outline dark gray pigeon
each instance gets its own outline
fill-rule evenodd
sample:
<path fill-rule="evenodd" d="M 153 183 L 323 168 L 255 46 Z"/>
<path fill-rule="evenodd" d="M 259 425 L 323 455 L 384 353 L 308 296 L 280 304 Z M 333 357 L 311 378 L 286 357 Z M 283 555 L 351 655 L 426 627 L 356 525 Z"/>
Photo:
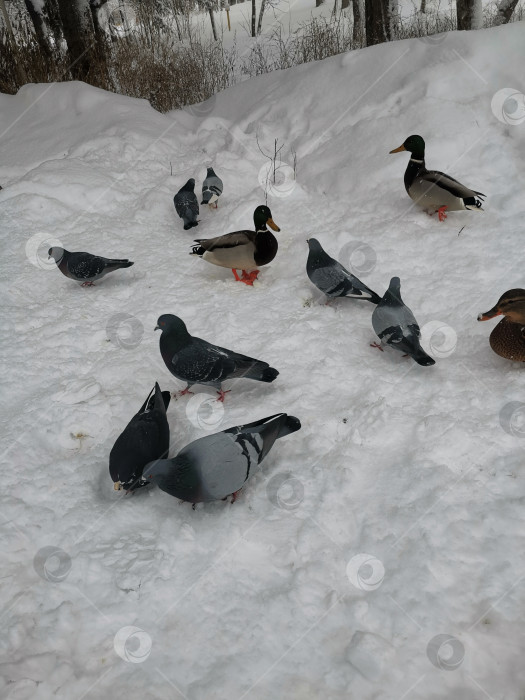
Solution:
<path fill-rule="evenodd" d="M 300 429 L 301 425 L 298 419 L 285 413 L 280 413 L 248 424 L 234 427 L 212 435 L 208 435 L 189 444 L 174 458 L 158 460 L 149 464 L 144 468 L 143 479 L 152 480 L 165 492 L 184 501 L 195 503 L 222 500 L 232 494 L 234 502 L 237 492 L 243 487 L 250 476 L 255 473 L 277 439 L 281 438 Z"/>
<path fill-rule="evenodd" d="M 84 252 L 70 252 L 60 247 L 51 247 L 48 252 L 48 259 L 53 258 L 61 272 L 68 278 L 82 283 L 82 286 L 92 286 L 94 281 L 102 278 L 109 273 L 120 268 L 127 268 L 135 264 L 127 259 L 109 259 L 97 256 Z"/>
<path fill-rule="evenodd" d="M 217 201 L 223 191 L 223 182 L 215 173 L 213 167 L 207 167 L 207 175 L 202 186 L 202 200 L 201 205 L 207 204 L 210 205 L 215 203 L 215 208 L 217 208 Z"/>
<path fill-rule="evenodd" d="M 315 238 L 311 238 L 307 240 L 309 247 L 309 253 L 306 268 L 307 274 L 312 283 L 329 298 L 342 297 L 348 297 L 367 300 L 375 304 L 380 303 L 381 297 L 370 289 L 356 277 L 342 266 L 339 262 L 329 256 Z"/>
<path fill-rule="evenodd" d="M 392 277 L 389 287 L 379 304 L 375 308 L 372 315 L 372 323 L 374 330 L 382 342 L 410 356 L 420 365 L 429 366 L 435 364 L 435 360 L 424 351 L 419 342 L 420 328 L 411 310 L 403 303 L 400 293 L 400 281 L 399 277 Z"/>
<path fill-rule="evenodd" d="M 187 382 L 187 386 L 182 393 L 189 393 L 190 387 L 196 384 L 213 386 L 219 393 L 219 400 L 223 402 L 225 393 L 221 388 L 222 382 L 228 379 L 242 377 L 264 382 L 271 382 L 279 375 L 278 371 L 265 362 L 257 360 L 211 344 L 204 340 L 190 335 L 183 321 L 177 315 L 165 314 L 158 318 L 156 329 L 162 330 L 160 341 L 160 352 L 169 371 L 177 378 Z"/>
<path fill-rule="evenodd" d="M 182 188 L 177 193 L 174 197 L 174 203 L 178 216 L 183 219 L 184 225 L 184 230 L 188 230 L 198 225 L 199 206 L 197 198 L 194 191 L 195 183 L 194 179 L 190 178 Z"/>
<path fill-rule="evenodd" d="M 153 460 L 167 457 L 170 438 L 166 412 L 171 396 L 169 391 L 162 392 L 157 382 L 154 388 L 138 412 L 131 420 L 117 439 L 110 453 L 109 462 L 110 475 L 114 483 L 115 490 L 125 489 L 132 491 L 150 483 L 141 479 L 145 465 Z"/>

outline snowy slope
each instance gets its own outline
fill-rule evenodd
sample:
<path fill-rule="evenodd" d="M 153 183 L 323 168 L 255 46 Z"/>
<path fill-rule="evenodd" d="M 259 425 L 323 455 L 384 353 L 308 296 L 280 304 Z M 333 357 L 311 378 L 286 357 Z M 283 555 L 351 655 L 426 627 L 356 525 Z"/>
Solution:
<path fill-rule="evenodd" d="M 112 698 L 395 700 L 399 698 L 521 700 L 525 693 L 523 611 L 524 367 L 497 357 L 487 343 L 494 322 L 478 324 L 476 314 L 491 308 L 506 289 L 523 286 L 523 213 L 525 124 L 508 124 L 490 109 L 493 96 L 506 87 L 524 93 L 525 29 L 524 23 L 485 31 L 449 34 L 438 44 L 417 40 L 386 44 L 245 82 L 192 109 L 160 116 L 145 102 L 106 93 L 79 83 L 25 86 L 17 96 L 0 96 L 0 197 L 4 307 L 4 380 L 1 514 L 3 525 L 1 698 Z M 209 391 L 171 401 L 172 453 L 203 434 L 285 410 L 301 419 L 303 430 L 280 441 L 236 501 L 191 507 L 152 487 L 127 497 L 113 491 L 106 464 L 112 444 L 158 379 L 163 390 L 183 388 L 164 368 L 153 328 L 160 313 L 180 314 L 195 335 L 269 362 L 281 372 L 275 383 L 233 382 L 223 408 L 208 399 Z M 372 350 L 371 305 L 342 299 L 327 307 L 304 273 L 310 235 L 381 295 L 393 274 L 401 277 L 403 297 L 423 328 L 437 365 L 426 369 L 394 352 Z M 254 206 L 264 202 L 260 171 L 266 166 L 255 139 L 268 151 L 277 137 L 285 163 L 293 166 L 292 146 L 297 154 L 297 181 L 282 167 L 284 181 L 267 200 L 281 232 L 279 253 L 252 289 L 235 282 L 230 272 L 188 256 L 190 241 L 250 226 Z M 428 164 L 487 194 L 485 212 L 451 213 L 444 224 L 413 207 L 402 186 L 407 154 L 387 154 L 413 132 L 426 138 Z M 48 246 L 61 244 L 70 249 L 135 260 L 135 266 L 112 274 L 91 289 L 81 289 L 46 262 Z M 201 182 L 211 162 L 226 185 L 217 211 L 202 210 L 197 230 L 185 233 L 173 207 L 172 196 L 190 176 Z"/>

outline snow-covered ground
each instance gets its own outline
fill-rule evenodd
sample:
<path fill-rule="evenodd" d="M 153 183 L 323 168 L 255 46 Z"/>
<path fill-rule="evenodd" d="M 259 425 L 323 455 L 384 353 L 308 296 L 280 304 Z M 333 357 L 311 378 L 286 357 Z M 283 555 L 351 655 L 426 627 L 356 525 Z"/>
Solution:
<path fill-rule="evenodd" d="M 3 536 L 1 697 L 12 699 L 255 699 L 398 700 L 402 698 L 522 700 L 525 694 L 523 605 L 524 601 L 524 366 L 495 356 L 487 340 L 493 324 L 475 321 L 507 289 L 523 286 L 525 114 L 522 107 L 525 24 L 444 36 L 440 42 L 413 40 L 382 45 L 245 82 L 196 107 L 160 116 L 146 103 L 74 83 L 25 86 L 17 96 L 0 96 L 0 204 L 2 237 L 4 394 L 1 515 Z M 158 379 L 162 389 L 183 388 L 165 369 L 153 329 L 161 313 L 180 314 L 195 335 L 269 362 L 281 372 L 273 385 L 238 380 L 221 408 L 206 390 L 172 401 L 168 411 L 173 453 L 206 433 L 285 410 L 301 419 L 303 430 L 280 441 L 235 502 L 189 506 L 152 487 L 128 497 L 112 490 L 107 457 L 115 440 Z M 312 236 L 381 295 L 393 275 L 401 276 L 403 297 L 419 321 L 437 365 L 423 368 L 399 353 L 372 349 L 371 304 L 344 299 L 327 306 L 306 276 L 307 238 Z M 255 206 L 264 202 L 264 159 L 255 138 L 266 151 L 278 138 L 284 162 L 291 168 L 297 153 L 297 181 L 283 164 L 268 203 L 279 227 L 279 253 L 252 289 L 235 282 L 230 272 L 187 255 L 192 239 L 249 227 Z M 427 164 L 488 195 L 484 212 L 451 213 L 444 224 L 413 207 L 402 185 L 408 154 L 388 154 L 414 132 L 427 139 Z M 62 243 L 65 248 L 135 260 L 135 266 L 112 274 L 91 289 L 82 289 L 47 262 L 46 248 Z M 185 233 L 173 207 L 172 196 L 190 176 L 201 182 L 211 162 L 226 186 L 217 211 L 202 210 L 198 230 Z M 505 87 L 518 93 L 499 112 Z"/>

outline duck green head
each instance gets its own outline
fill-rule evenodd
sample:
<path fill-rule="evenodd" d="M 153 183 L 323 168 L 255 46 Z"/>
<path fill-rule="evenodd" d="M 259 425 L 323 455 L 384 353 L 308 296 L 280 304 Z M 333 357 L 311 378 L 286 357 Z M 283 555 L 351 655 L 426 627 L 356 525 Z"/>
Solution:
<path fill-rule="evenodd" d="M 271 211 L 268 207 L 264 205 L 260 205 L 255 209 L 253 217 L 256 231 L 262 231 L 267 230 L 267 224 L 273 231 L 279 232 L 280 228 L 277 226 L 273 220 Z"/>
<path fill-rule="evenodd" d="M 418 135 L 410 135 L 399 148 L 394 149 L 389 153 L 395 153 L 403 151 L 409 151 L 415 158 L 419 158 L 424 159 L 425 145 L 424 139 Z"/>

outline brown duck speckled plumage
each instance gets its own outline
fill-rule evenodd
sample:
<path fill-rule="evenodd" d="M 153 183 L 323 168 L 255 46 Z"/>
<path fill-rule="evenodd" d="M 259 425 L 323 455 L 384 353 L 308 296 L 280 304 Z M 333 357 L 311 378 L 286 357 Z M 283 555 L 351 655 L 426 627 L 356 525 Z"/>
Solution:
<path fill-rule="evenodd" d="M 477 320 L 484 321 L 502 314 L 504 317 L 492 331 L 489 341 L 493 351 L 502 357 L 515 361 L 525 362 L 525 289 L 513 289 L 504 293 L 494 307 L 489 311 L 479 315 Z"/>

